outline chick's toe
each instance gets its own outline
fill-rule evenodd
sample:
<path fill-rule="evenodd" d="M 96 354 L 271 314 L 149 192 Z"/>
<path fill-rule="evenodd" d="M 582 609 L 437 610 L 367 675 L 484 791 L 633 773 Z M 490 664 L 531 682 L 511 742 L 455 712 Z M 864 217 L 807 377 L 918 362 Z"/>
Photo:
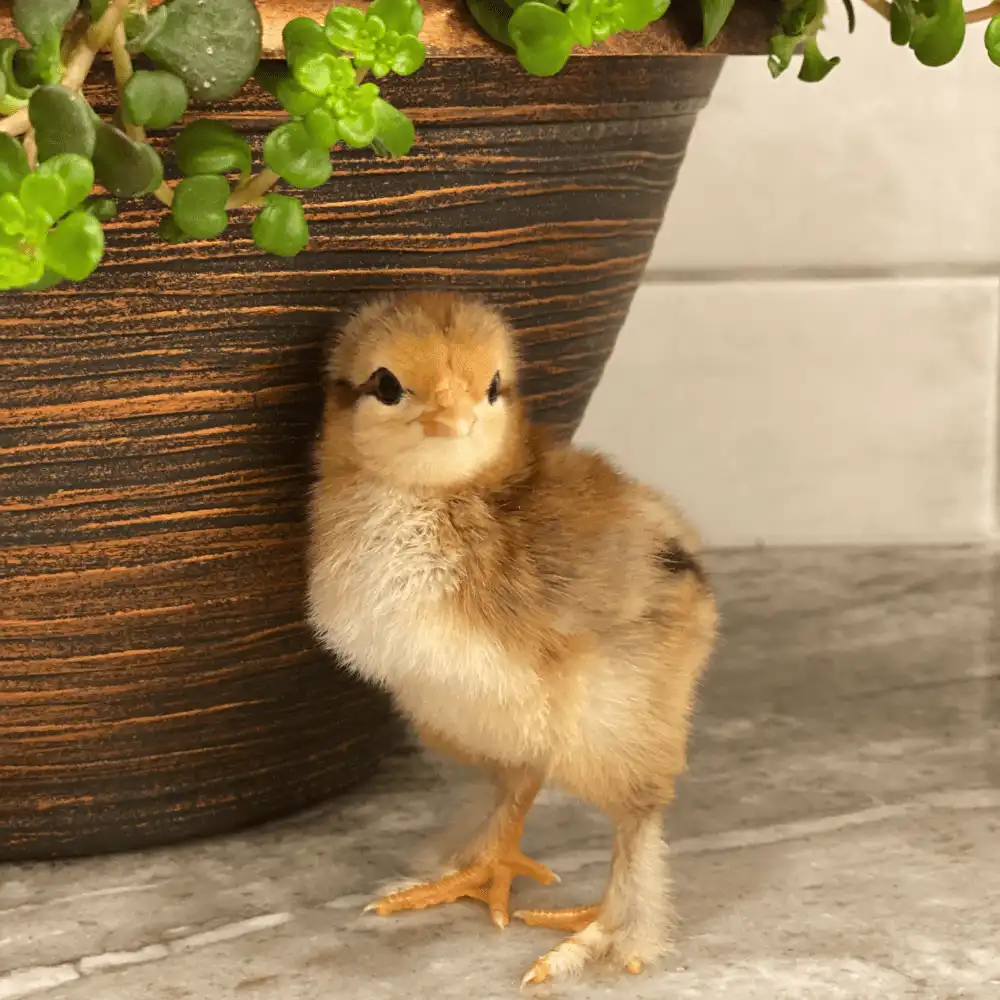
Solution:
<path fill-rule="evenodd" d="M 517 911 L 512 915 L 517 919 L 530 926 L 542 927 L 570 932 L 577 932 L 582 930 L 596 918 L 599 910 L 599 905 L 594 905 L 560 909 L 542 909 Z"/>
<path fill-rule="evenodd" d="M 558 877 L 544 865 L 526 856 L 517 847 L 512 847 L 445 876 L 434 882 L 422 884 L 390 894 L 371 904 L 368 908 L 382 917 L 409 910 L 417 910 L 469 898 L 485 903 L 490 910 L 492 922 L 498 927 L 505 928 L 509 923 L 509 899 L 513 878 L 517 876 L 529 877 L 545 885 L 558 881 Z"/>

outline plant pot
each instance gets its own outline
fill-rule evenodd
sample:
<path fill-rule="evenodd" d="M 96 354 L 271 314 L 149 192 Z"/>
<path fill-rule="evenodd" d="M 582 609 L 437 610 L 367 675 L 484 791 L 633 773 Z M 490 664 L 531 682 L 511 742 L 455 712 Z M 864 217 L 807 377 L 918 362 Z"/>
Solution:
<path fill-rule="evenodd" d="M 584 412 L 639 283 L 696 117 L 720 70 L 721 56 L 674 57 L 697 33 L 697 11 L 617 41 L 602 54 L 577 58 L 555 79 L 533 79 L 474 30 L 463 9 L 441 2 L 428 9 L 429 60 L 422 72 L 385 89 L 418 123 L 414 153 L 400 162 L 344 151 L 330 183 L 307 194 L 312 241 L 293 261 L 261 255 L 251 242 L 245 220 L 222 239 L 178 247 L 157 241 L 158 205 L 133 206 L 109 226 L 109 253 L 95 276 L 80 286 L 3 296 L 0 317 L 0 860 L 47 858 L 140 847 L 233 829 L 306 806 L 364 778 L 399 736 L 385 697 L 356 681 L 316 647 L 303 620 L 304 505 L 310 481 L 309 457 L 319 410 L 323 343 L 363 298 L 389 289 L 444 286 L 484 294 L 504 307 L 519 331 L 527 363 L 523 385 L 532 413 L 568 440 Z M 257 139 L 280 118 L 270 98 L 253 87 L 212 113 Z M 714 50 L 759 50 L 768 20 L 752 6 L 730 23 Z M 322 15 L 325 3 L 262 3 L 272 50 L 282 23 L 299 13 Z M 106 75 L 89 96 L 110 108 L 114 89 Z"/>

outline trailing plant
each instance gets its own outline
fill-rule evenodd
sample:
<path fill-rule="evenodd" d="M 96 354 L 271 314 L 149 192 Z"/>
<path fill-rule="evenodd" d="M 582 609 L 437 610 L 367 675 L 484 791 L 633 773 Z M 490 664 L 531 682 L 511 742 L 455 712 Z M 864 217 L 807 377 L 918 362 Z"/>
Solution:
<path fill-rule="evenodd" d="M 406 155 L 415 140 L 411 120 L 381 96 L 377 80 L 417 72 L 425 57 L 421 0 L 374 0 L 365 7 L 333 5 L 322 24 L 301 16 L 283 26 L 284 61 L 261 61 L 261 23 L 254 0 L 14 0 L 14 22 L 28 44 L 0 38 L 0 290 L 48 288 L 63 280 L 84 281 L 100 263 L 104 250 L 104 224 L 116 216 L 119 200 L 153 195 L 169 209 L 160 223 L 160 237 L 171 242 L 212 239 L 225 232 L 233 209 L 253 209 L 252 236 L 259 249 L 291 257 L 307 246 L 309 233 L 302 202 L 291 190 L 321 186 L 332 174 L 331 152 L 342 146 L 391 157 Z M 559 73 L 575 48 L 602 44 L 617 33 L 643 31 L 666 12 L 670 0 L 464 0 L 478 26 L 510 50 L 529 73 L 543 77 Z M 989 59 L 1000 66 L 1000 0 L 966 13 L 961 0 L 864 0 L 888 20 L 892 43 L 910 48 L 921 64 L 938 67 L 954 59 L 963 45 L 967 23 L 990 20 L 984 39 Z M 817 38 L 827 12 L 825 0 L 778 0 L 778 25 L 770 43 L 769 70 L 779 77 L 801 51 L 799 80 L 823 80 L 840 60 L 822 55 Z M 258 164 L 245 138 L 226 123 L 197 116 L 198 108 L 233 96 L 253 77 L 277 99 L 287 117 L 266 136 Z M 119 105 L 110 117 L 101 117 L 81 93 L 96 56 L 109 52 L 118 86 Z M 703 47 L 712 44 L 733 12 L 735 0 L 701 0 Z M 172 186 L 164 180 L 164 163 L 148 133 L 166 129 L 181 180 Z M 842 0 L 853 31 L 853 0 Z"/>
<path fill-rule="evenodd" d="M 514 51 L 521 65 L 532 75 L 553 76 L 563 68 L 575 46 L 587 47 L 604 42 L 617 33 L 641 31 L 664 14 L 671 0 L 465 0 L 472 17 L 484 32 Z M 922 64 L 937 67 L 953 60 L 963 46 L 967 24 L 989 19 L 984 43 L 990 60 L 1000 66 L 1000 0 L 967 12 L 961 0 L 863 0 L 889 22 L 892 43 L 910 48 Z M 775 78 L 786 71 L 797 52 L 802 54 L 798 79 L 815 83 L 825 78 L 840 61 L 839 57 L 827 58 L 821 52 L 817 37 L 823 26 L 827 8 L 826 0 L 780 0 L 777 29 L 771 39 L 768 67 Z M 702 46 L 711 45 L 727 22 L 737 0 L 699 0 L 702 14 Z M 852 0 L 843 0 L 851 33 L 856 23 Z"/>
<path fill-rule="evenodd" d="M 285 62 L 261 62 L 261 22 L 253 0 L 170 0 L 153 8 L 144 0 L 14 0 L 14 20 L 29 46 L 0 39 L 0 209 L 0 290 L 48 288 L 62 280 L 84 281 L 100 263 L 104 249 L 103 223 L 116 216 L 118 200 L 153 195 L 170 209 L 159 226 L 162 239 L 178 242 L 218 237 L 227 227 L 230 211 L 247 205 L 256 209 L 251 231 L 257 246 L 270 253 L 291 257 L 303 249 L 310 238 L 302 202 L 292 194 L 270 192 L 280 179 L 286 187 L 307 189 L 323 184 L 332 174 L 331 152 L 337 147 L 370 148 L 380 156 L 402 156 L 415 140 L 411 121 L 381 96 L 378 84 L 365 78 L 412 74 L 424 63 L 425 51 L 419 38 L 424 16 L 419 0 L 375 0 L 364 11 L 344 6 L 331 7 L 324 24 L 298 17 L 284 27 Z M 283 107 L 287 119 L 268 133 L 257 165 L 246 139 L 230 126 L 212 119 L 192 118 L 173 137 L 172 154 L 183 178 L 174 186 L 165 183 L 162 157 L 148 140 L 148 132 L 176 125 L 192 105 L 228 99 L 255 75 Z M 120 101 L 112 120 L 100 117 L 80 91 L 98 53 L 107 48 L 112 57 Z M 134 69 L 133 58 L 141 55 L 149 68 Z"/>

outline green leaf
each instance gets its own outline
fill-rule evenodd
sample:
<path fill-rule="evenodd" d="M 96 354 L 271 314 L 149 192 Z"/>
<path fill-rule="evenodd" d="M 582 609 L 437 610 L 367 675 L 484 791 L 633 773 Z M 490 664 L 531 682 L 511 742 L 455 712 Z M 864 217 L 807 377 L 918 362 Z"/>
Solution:
<path fill-rule="evenodd" d="M 32 94 L 28 106 L 30 119 L 35 132 L 39 160 L 43 162 L 53 156 L 63 153 L 72 153 L 88 158 L 93 155 L 96 141 L 95 117 L 89 105 L 81 95 L 58 85 L 48 85 L 39 88 Z"/>
<path fill-rule="evenodd" d="M 332 46 L 352 52 L 356 50 L 359 43 L 366 33 L 366 17 L 364 12 L 357 8 L 346 6 L 333 6 L 327 14 L 325 24 L 325 37 Z"/>
<path fill-rule="evenodd" d="M 715 39 L 729 17 L 734 5 L 734 0 L 701 0 L 703 23 L 702 45 L 707 46 Z"/>
<path fill-rule="evenodd" d="M 650 24 L 662 17 L 668 8 L 670 0 L 618 0 L 617 6 L 624 24 L 624 30 L 631 31 L 642 31 Z"/>
<path fill-rule="evenodd" d="M 30 170 L 25 152 L 21 143 L 13 137 L 5 133 L 0 133 L 0 195 L 7 193 L 16 193 L 20 188 L 21 182 Z"/>
<path fill-rule="evenodd" d="M 303 117 L 310 111 L 320 106 L 322 102 L 321 97 L 308 91 L 293 79 L 287 78 L 278 84 L 276 96 L 284 109 L 291 117 Z"/>
<path fill-rule="evenodd" d="M 14 193 L 9 193 L 0 194 L 0 232 L 4 233 L 9 236 L 18 236 L 24 233 L 27 227 L 27 215 L 18 197 Z"/>
<path fill-rule="evenodd" d="M 490 37 L 504 46 L 513 48 L 514 44 L 510 36 L 508 28 L 510 18 L 512 13 L 511 8 L 500 0 L 466 0 L 469 11 L 477 24 Z"/>
<path fill-rule="evenodd" d="M 16 288 L 26 288 L 42 278 L 44 272 L 44 265 L 42 260 L 31 247 L 31 252 L 22 252 L 21 250 L 0 246 L 0 291 L 6 291 Z"/>
<path fill-rule="evenodd" d="M 246 140 L 227 124 L 211 119 L 198 119 L 186 125 L 174 141 L 174 150 L 180 170 L 186 176 L 205 174 L 221 174 L 238 170 L 245 175 L 251 170 L 251 150 Z"/>
<path fill-rule="evenodd" d="M 991 19 L 987 27 L 985 37 L 985 44 L 990 61 L 995 65 L 1000 66 L 1000 14 Z M 2 172 L 2 167 L 0 167 L 0 172 Z"/>
<path fill-rule="evenodd" d="M 308 243 L 309 234 L 302 204 L 299 199 L 283 195 L 272 194 L 264 197 L 265 205 L 252 223 L 252 234 L 255 242 L 262 250 L 283 257 L 292 257 L 299 253 Z"/>
<path fill-rule="evenodd" d="M 63 215 L 69 206 L 66 185 L 58 175 L 44 175 L 38 171 L 30 174 L 23 179 L 18 196 L 23 209 L 30 214 L 33 209 L 48 216 L 54 221 Z"/>
<path fill-rule="evenodd" d="M 797 79 L 807 82 L 818 82 L 824 79 L 840 61 L 839 56 L 828 59 L 822 55 L 815 36 L 810 36 L 805 41 L 803 52 L 803 61 Z"/>
<path fill-rule="evenodd" d="M 564 13 L 534 0 L 528 0 L 513 13 L 509 22 L 508 29 L 516 49 L 519 61 L 525 70 L 535 76 L 553 76 L 563 68 L 571 53 L 573 45 L 573 35 L 568 18 Z"/>
<path fill-rule="evenodd" d="M 158 227 L 158 236 L 164 242 L 172 244 L 177 244 L 187 242 L 191 239 L 178 225 L 171 214 L 167 214 L 162 217 Z"/>
<path fill-rule="evenodd" d="M 64 27 L 78 7 L 78 0 L 13 0 L 13 15 L 16 26 L 32 45 L 37 45 L 49 35 L 61 36 Z"/>
<path fill-rule="evenodd" d="M 931 0 L 934 12 L 929 16 L 918 13 L 909 44 L 920 63 L 933 67 L 945 65 L 956 57 L 964 42 L 966 27 L 963 0 Z"/>
<path fill-rule="evenodd" d="M 421 68 L 425 62 L 426 54 L 425 46 L 415 37 L 408 35 L 400 38 L 398 46 L 392 58 L 391 65 L 392 71 L 398 75 L 404 76 L 412 74 Z"/>
<path fill-rule="evenodd" d="M 776 34 L 770 38 L 769 48 L 768 67 L 772 77 L 777 78 L 788 68 L 798 45 L 801 40 L 800 36 L 792 36 L 781 34 Z"/>
<path fill-rule="evenodd" d="M 22 50 L 14 39 L 0 39 L 0 70 L 6 81 L 7 101 L 20 102 L 26 102 L 30 96 L 33 88 L 22 86 L 18 80 L 15 72 L 14 63 L 15 59 Z"/>
<path fill-rule="evenodd" d="M 58 33 L 52 33 L 30 49 L 21 51 L 15 54 L 14 63 L 14 73 L 20 83 L 25 87 L 30 88 L 58 82 L 63 73 L 64 69 L 61 59 L 61 46 L 62 36 Z"/>
<path fill-rule="evenodd" d="M 909 0 L 896 0 L 891 6 L 890 17 L 891 41 L 898 46 L 908 46 L 912 37 L 916 15 L 915 8 Z"/>
<path fill-rule="evenodd" d="M 8 94 L 5 96 L 0 93 L 0 116 L 7 116 L 15 113 L 23 107 L 26 102 L 22 100 L 13 97 Z"/>
<path fill-rule="evenodd" d="M 166 128 L 179 120 L 185 112 L 188 102 L 188 92 L 183 80 L 170 72 L 140 70 L 135 72 L 125 85 L 123 96 L 124 107 L 130 121 L 135 124 L 156 129 Z"/>
<path fill-rule="evenodd" d="M 308 17 L 297 17 L 286 23 L 282 31 L 282 41 L 287 63 L 292 66 L 296 60 L 305 56 L 318 53 L 330 53 L 335 54 L 327 35 L 322 25 Z M 359 10 L 362 20 L 364 16 Z"/>
<path fill-rule="evenodd" d="M 101 261 L 104 249 L 104 236 L 101 224 L 95 217 L 87 212 L 80 210 L 72 213 L 62 220 L 49 235 L 45 245 L 45 264 L 53 271 L 73 281 L 82 281 L 91 275 Z"/>
<path fill-rule="evenodd" d="M 778 21 L 786 36 L 799 36 L 797 41 L 802 42 L 805 35 L 813 33 L 821 27 L 823 17 L 826 7 L 826 0 L 783 0 L 783 8 Z"/>
<path fill-rule="evenodd" d="M 107 222 L 112 220 L 118 215 L 118 207 L 115 198 L 95 196 L 88 199 L 83 206 L 85 211 L 91 214 L 101 222 Z"/>
<path fill-rule="evenodd" d="M 273 97 L 277 98 L 279 84 L 283 81 L 289 79 L 289 73 L 287 68 L 284 64 L 269 60 L 262 60 L 258 65 L 254 75 L 254 80 L 258 86 Z"/>
<path fill-rule="evenodd" d="M 409 152 L 414 142 L 415 134 L 413 123 L 400 111 L 380 97 L 375 100 L 373 107 L 376 124 L 376 135 L 377 151 L 396 157 L 403 156 Z"/>
<path fill-rule="evenodd" d="M 347 57 L 330 53 L 314 53 L 297 60 L 292 67 L 293 76 L 296 82 L 307 91 L 318 96 L 323 96 L 336 87 L 337 83 L 343 76 L 342 66 Z"/>
<path fill-rule="evenodd" d="M 89 0 L 88 4 L 90 12 L 90 18 L 92 23 L 99 21 L 106 11 L 110 0 Z"/>
<path fill-rule="evenodd" d="M 367 16 L 379 18 L 388 30 L 397 32 L 401 35 L 418 35 L 422 29 L 424 18 L 423 10 L 419 0 L 374 0 L 367 9 Z"/>
<path fill-rule="evenodd" d="M 126 47 L 130 54 L 135 55 L 145 52 L 146 49 L 167 24 L 168 9 L 166 5 L 161 5 L 148 12 L 140 9 L 132 9 L 127 12 L 124 21 L 124 25 L 126 33 Z"/>
<path fill-rule="evenodd" d="M 144 52 L 161 68 L 169 70 L 184 80 L 193 101 L 217 101 L 234 96 L 253 74 L 261 55 L 261 22 L 254 0 L 172 0 L 163 6 L 166 11 L 164 26 L 145 44 Z"/>
<path fill-rule="evenodd" d="M 23 291 L 46 291 L 58 285 L 65 279 L 55 271 L 45 268 L 41 277 L 29 285 L 23 287 Z"/>
<path fill-rule="evenodd" d="M 325 108 L 316 108 L 305 115 L 303 122 L 308 132 L 317 145 L 322 146 L 328 149 L 337 143 L 340 138 L 337 119 Z"/>
<path fill-rule="evenodd" d="M 565 13 L 574 41 L 585 47 L 591 46 L 594 41 L 593 23 L 590 12 L 590 0 L 572 0 Z"/>
<path fill-rule="evenodd" d="M 156 189 L 163 180 L 163 164 L 157 152 L 148 144 L 134 141 L 112 125 L 102 121 L 97 128 L 97 137 L 93 157 L 96 178 L 114 197 L 130 197 L 144 195 Z"/>
<path fill-rule="evenodd" d="M 378 91 L 374 84 L 367 83 L 358 88 L 358 97 L 350 103 L 350 108 L 338 116 L 338 128 L 345 143 L 353 148 L 365 148 L 376 138 L 377 126 L 374 104 Z M 373 96 L 368 88 L 374 88 Z"/>
<path fill-rule="evenodd" d="M 38 167 L 37 173 L 42 176 L 58 176 L 65 186 L 66 209 L 74 209 L 89 196 L 94 185 L 95 176 L 94 167 L 89 159 L 75 154 L 59 154 L 49 159 Z"/>
<path fill-rule="evenodd" d="M 173 218 L 182 231 L 197 239 L 210 239 L 219 236 L 229 223 L 225 205 L 230 193 L 230 184 L 223 176 L 207 174 L 184 179 L 175 187 L 172 208 Z"/>
<path fill-rule="evenodd" d="M 263 161 L 284 180 L 300 188 L 312 188 L 323 184 L 332 175 L 332 166 L 328 149 L 315 141 L 301 122 L 291 122 L 277 128 L 268 135 L 263 148 Z"/>
<path fill-rule="evenodd" d="M 300 17 L 289 22 L 283 31 L 283 40 L 287 61 L 294 78 L 302 88 L 315 95 L 323 95 L 343 77 L 345 59 L 332 46 L 323 27 L 310 18 Z M 363 20 L 364 15 L 357 11 Z M 353 81 L 353 69 L 350 77 Z"/>

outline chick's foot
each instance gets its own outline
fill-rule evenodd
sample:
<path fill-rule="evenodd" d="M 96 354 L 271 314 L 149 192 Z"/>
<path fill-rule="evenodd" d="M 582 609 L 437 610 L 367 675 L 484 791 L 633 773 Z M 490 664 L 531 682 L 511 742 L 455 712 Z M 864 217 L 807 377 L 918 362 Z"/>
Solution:
<path fill-rule="evenodd" d="M 445 876 L 438 881 L 417 885 L 385 896 L 366 907 L 382 917 L 408 910 L 417 910 L 469 898 L 484 902 L 489 908 L 493 922 L 497 927 L 504 928 L 509 924 L 509 899 L 512 880 L 518 875 L 529 877 L 545 885 L 557 882 L 559 878 L 544 865 L 526 856 L 515 846 L 489 856 L 485 856 L 468 866 Z"/>
<path fill-rule="evenodd" d="M 645 957 L 653 958 L 646 943 L 632 938 L 624 929 L 611 929 L 598 919 L 592 920 L 571 936 L 535 962 L 522 979 L 521 987 L 566 979 L 576 975 L 588 964 L 611 958 L 630 974 L 640 974 L 645 968 Z M 563 923 L 548 922 L 546 926 L 562 926 L 579 925 L 580 919 L 572 915 L 584 912 L 584 907 L 576 911 L 568 911 Z M 543 921 L 538 919 L 535 925 L 542 925 Z"/>

